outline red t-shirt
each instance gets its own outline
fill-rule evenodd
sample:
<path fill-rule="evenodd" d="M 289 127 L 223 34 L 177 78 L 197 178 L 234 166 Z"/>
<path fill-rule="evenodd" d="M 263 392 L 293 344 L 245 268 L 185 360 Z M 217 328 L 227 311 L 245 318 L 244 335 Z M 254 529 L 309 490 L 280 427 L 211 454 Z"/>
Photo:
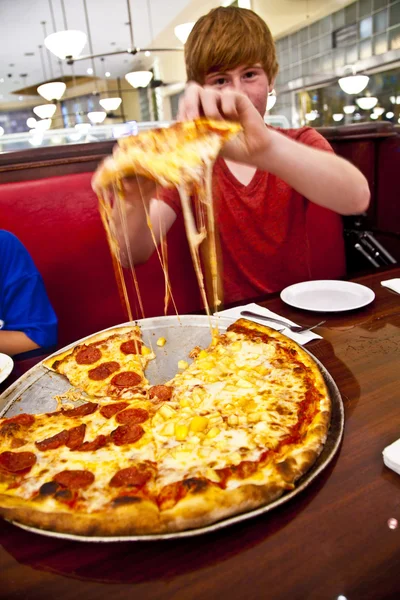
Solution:
<path fill-rule="evenodd" d="M 239 183 L 220 156 L 215 163 L 213 173 L 213 196 L 223 258 L 223 275 L 225 303 L 234 302 L 281 290 L 288 285 L 301 281 L 324 278 L 330 279 L 343 276 L 345 272 L 344 248 L 341 216 L 310 202 L 278 177 L 267 172 L 257 170 L 248 186 Z M 331 146 L 320 134 L 310 127 L 298 129 L 278 130 L 283 134 L 299 142 L 319 149 L 333 152 Z M 166 189 L 158 196 L 178 213 L 182 210 L 177 189 Z"/>

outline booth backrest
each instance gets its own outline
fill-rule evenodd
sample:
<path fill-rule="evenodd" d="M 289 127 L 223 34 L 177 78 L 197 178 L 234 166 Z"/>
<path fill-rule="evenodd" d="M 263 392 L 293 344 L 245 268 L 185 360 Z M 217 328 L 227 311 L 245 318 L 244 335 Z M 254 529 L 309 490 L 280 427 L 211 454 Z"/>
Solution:
<path fill-rule="evenodd" d="M 102 157 L 111 152 L 113 141 L 81 145 L 36 149 L 0 155 L 0 228 L 13 232 L 26 246 L 42 275 L 50 298 L 59 319 L 59 344 L 71 342 L 91 333 L 127 320 L 118 290 L 112 262 L 98 208 L 97 199 L 90 186 L 92 174 Z M 361 126 L 320 130 L 331 143 L 337 153 L 347 158 L 362 170 L 369 180 L 372 194 L 371 206 L 368 212 L 368 225 L 397 233 L 400 229 L 396 179 L 400 168 L 400 137 L 390 124 Z M 311 204 L 307 219 L 308 235 L 312 260 L 312 275 L 313 279 L 341 277 L 345 273 L 343 247 L 340 242 L 341 219 L 331 219 L 328 211 Z M 177 218 L 168 235 L 169 270 L 174 298 L 180 314 L 198 312 L 202 307 L 181 218 Z M 156 253 L 146 264 L 136 267 L 146 317 L 164 314 L 164 278 Z M 132 285 L 130 295 L 135 317 L 142 317 Z M 173 314 L 174 310 L 170 304 L 168 313 Z"/>
<path fill-rule="evenodd" d="M 127 320 L 119 294 L 109 249 L 97 205 L 97 198 L 90 186 L 91 173 L 81 173 L 64 176 L 0 185 L 0 227 L 14 233 L 26 246 L 42 275 L 51 301 L 59 319 L 59 342 L 63 344 L 71 342 L 91 333 Z M 178 218 L 168 236 L 168 247 L 171 281 L 176 305 L 182 314 L 201 310 L 201 304 L 182 222 Z M 164 314 L 164 278 L 158 258 L 155 254 L 146 264 L 136 267 L 146 317 Z M 140 312 L 134 291 L 130 290 L 131 303 L 135 310 L 134 317 L 141 318 Z M 127 277 L 129 286 L 132 277 Z M 169 313 L 174 312 L 170 305 Z"/>

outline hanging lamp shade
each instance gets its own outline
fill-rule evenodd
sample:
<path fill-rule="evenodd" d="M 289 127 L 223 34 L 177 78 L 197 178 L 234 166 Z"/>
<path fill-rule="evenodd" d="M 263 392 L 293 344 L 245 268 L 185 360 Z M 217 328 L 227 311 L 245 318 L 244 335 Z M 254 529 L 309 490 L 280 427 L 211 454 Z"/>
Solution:
<path fill-rule="evenodd" d="M 39 94 L 45 99 L 49 101 L 55 100 L 59 100 L 63 95 L 66 89 L 66 84 L 62 82 L 51 82 L 39 86 L 37 89 L 38 94 Z"/>
<path fill-rule="evenodd" d="M 179 25 L 174 28 L 174 33 L 175 35 L 182 44 L 185 44 L 195 23 L 193 22 L 187 22 L 189 23 L 184 23 Z"/>
<path fill-rule="evenodd" d="M 118 97 L 114 97 L 112 98 L 108 98 L 100 99 L 99 102 L 102 108 L 108 112 L 114 111 L 118 109 L 122 101 L 122 99 Z"/>
<path fill-rule="evenodd" d="M 136 71 L 125 74 L 125 78 L 130 85 L 135 88 L 142 87 L 146 87 L 150 82 L 153 76 L 153 73 L 149 71 Z"/>
<path fill-rule="evenodd" d="M 365 75 L 350 75 L 340 78 L 338 81 L 339 85 L 344 92 L 350 95 L 354 95 L 358 94 L 365 89 L 369 81 L 369 77 Z"/>
<path fill-rule="evenodd" d="M 87 37 L 84 32 L 77 30 L 63 30 L 51 34 L 45 38 L 44 43 L 47 49 L 51 51 L 56 56 L 61 59 L 65 59 L 69 57 L 77 58 L 81 53 L 86 43 Z"/>
<path fill-rule="evenodd" d="M 275 90 L 273 90 L 268 94 L 267 103 L 267 111 L 269 111 L 275 106 L 276 102 L 277 99 Z"/>
<path fill-rule="evenodd" d="M 366 96 L 356 99 L 356 101 L 357 105 L 363 110 L 370 110 L 374 108 L 378 102 L 378 98 L 370 96 Z"/>
<path fill-rule="evenodd" d="M 345 114 L 349 115 L 354 113 L 356 109 L 356 106 L 354 105 L 345 105 L 347 106 L 343 106 L 343 110 Z"/>
<path fill-rule="evenodd" d="M 37 122 L 35 130 L 42 131 L 42 132 L 47 130 L 50 129 L 52 123 L 52 119 L 50 118 L 45 118 L 47 119 L 42 119 L 38 121 Z"/>
<path fill-rule="evenodd" d="M 29 117 L 26 122 L 26 126 L 27 124 L 28 128 L 33 129 L 36 127 L 37 121 L 35 118 L 31 117 Z"/>
<path fill-rule="evenodd" d="M 33 112 L 41 119 L 43 119 L 52 118 L 57 108 L 55 104 L 43 104 L 45 105 L 40 105 L 33 108 Z"/>
<path fill-rule="evenodd" d="M 92 124 L 98 124 L 102 123 L 105 119 L 107 115 L 106 112 L 102 111 L 91 111 L 93 112 L 88 112 L 87 115 Z"/>

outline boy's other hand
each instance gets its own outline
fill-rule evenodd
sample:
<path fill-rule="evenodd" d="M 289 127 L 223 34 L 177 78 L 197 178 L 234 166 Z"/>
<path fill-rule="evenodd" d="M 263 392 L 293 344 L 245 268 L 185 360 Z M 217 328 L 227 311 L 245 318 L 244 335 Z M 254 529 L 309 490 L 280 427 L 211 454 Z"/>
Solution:
<path fill-rule="evenodd" d="M 203 116 L 213 119 L 222 119 L 239 122 L 243 128 L 243 132 L 225 144 L 221 153 L 226 158 L 241 163 L 253 165 L 257 164 L 257 158 L 268 149 L 270 138 L 268 129 L 265 125 L 263 118 L 246 95 L 232 90 L 219 91 L 209 86 L 202 87 L 196 83 L 191 82 L 187 86 L 184 94 L 179 102 L 178 121 L 193 120 Z"/>
<path fill-rule="evenodd" d="M 128 204 L 133 205 L 138 203 L 142 204 L 142 199 L 148 207 L 151 199 L 157 197 L 157 190 L 155 182 L 143 176 L 131 176 L 123 179 L 122 183 L 124 194 L 124 199 Z"/>

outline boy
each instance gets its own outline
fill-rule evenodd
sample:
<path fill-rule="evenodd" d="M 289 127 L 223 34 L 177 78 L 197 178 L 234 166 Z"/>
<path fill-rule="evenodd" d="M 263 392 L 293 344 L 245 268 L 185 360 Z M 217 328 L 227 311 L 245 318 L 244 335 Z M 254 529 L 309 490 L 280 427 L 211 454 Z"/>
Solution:
<path fill-rule="evenodd" d="M 180 102 L 178 120 L 191 120 L 201 116 L 239 121 L 244 131 L 225 146 L 215 164 L 213 174 L 213 195 L 223 260 L 224 300 L 229 303 L 280 290 L 291 283 L 320 277 L 333 278 L 344 275 L 344 255 L 341 220 L 340 216 L 365 212 L 369 202 L 369 189 L 364 176 L 352 165 L 334 154 L 326 140 L 311 128 L 278 131 L 265 126 L 264 119 L 268 94 L 273 89 L 278 67 L 274 44 L 270 31 L 262 19 L 251 10 L 232 7 L 215 8 L 197 21 L 185 45 L 185 59 L 189 83 Z M 134 263 L 145 262 L 155 250 L 146 221 L 138 186 L 149 208 L 150 216 L 157 241 L 161 238 L 159 222 L 169 230 L 181 208 L 177 190 L 162 190 L 157 199 L 155 187 L 149 180 L 125 181 L 127 221 Z M 115 213 L 117 231 L 124 248 L 121 224 Z"/>
<path fill-rule="evenodd" d="M 18 239 L 8 231 L 0 230 L 0 352 L 12 356 L 42 347 L 49 347 L 55 345 L 57 340 L 57 319 L 48 299 L 42 279 L 26 249 Z"/>

